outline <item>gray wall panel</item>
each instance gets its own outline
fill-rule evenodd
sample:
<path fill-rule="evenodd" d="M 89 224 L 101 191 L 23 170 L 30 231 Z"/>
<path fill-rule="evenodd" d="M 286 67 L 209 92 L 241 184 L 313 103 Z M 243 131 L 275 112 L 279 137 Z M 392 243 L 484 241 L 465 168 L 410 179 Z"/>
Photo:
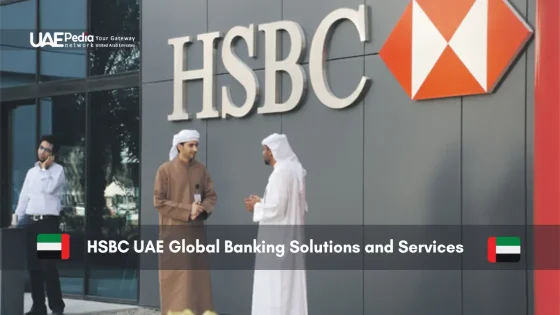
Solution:
<path fill-rule="evenodd" d="M 354 105 L 342 110 L 334 110 L 327 107 L 318 101 L 312 89 L 309 89 L 304 105 L 296 110 L 282 115 L 282 132 L 286 134 L 294 150 L 307 172 L 306 186 L 309 209 L 307 220 L 313 224 L 362 224 L 363 220 L 362 186 L 363 174 L 363 102 Z M 328 80 L 334 94 L 340 97 L 346 97 L 355 89 L 363 73 L 363 57 L 353 58 L 328 62 L 326 67 Z M 282 90 L 283 101 L 288 98 L 291 88 L 291 81 L 284 76 Z M 309 71 L 307 66 L 304 71 Z"/>
<path fill-rule="evenodd" d="M 494 94 L 463 98 L 463 212 L 463 223 L 481 225 L 510 225 L 525 224 L 527 215 L 526 192 L 526 142 L 527 78 L 527 54 L 525 53 L 516 62 Z M 464 315 L 517 314 L 527 314 L 528 293 L 527 288 L 527 273 L 523 271 L 470 271 L 463 271 Z M 526 0 L 510 1 L 523 16 L 526 11 Z"/>
<path fill-rule="evenodd" d="M 212 270 L 211 276 L 212 280 L 213 296 L 214 307 L 218 314 L 238 315 L 245 314 L 250 315 L 251 313 L 253 270 Z"/>
<path fill-rule="evenodd" d="M 455 315 L 461 314 L 461 271 L 416 271 L 370 270 L 365 272 L 364 278 L 365 286 L 365 305 L 364 314 L 417 315 Z"/>
<path fill-rule="evenodd" d="M 531 0 L 508 0 L 511 5 L 516 9 L 519 14 L 527 19 L 528 6 L 528 2 Z"/>
<path fill-rule="evenodd" d="M 465 97 L 463 101 L 463 220 L 463 224 L 525 224 L 525 86 L 525 56 L 516 65 L 495 94 L 469 97 Z"/>
<path fill-rule="evenodd" d="M 241 1 L 221 0 L 208 0 L 208 29 L 210 32 L 221 31 L 224 37 L 229 29 L 235 26 L 242 26 L 247 27 L 252 23 L 258 28 L 258 24 L 274 22 L 281 20 L 282 0 L 245 0 Z M 247 45 L 245 41 L 238 39 L 235 51 L 241 60 L 248 64 L 253 69 L 263 69 L 265 57 L 265 33 L 258 30 L 256 58 L 248 57 Z M 224 67 L 221 56 L 223 37 L 218 46 L 218 53 L 217 74 L 227 73 Z M 222 14 L 225 12 L 229 14 Z"/>
<path fill-rule="evenodd" d="M 342 8 L 350 8 L 356 11 L 360 5 L 364 4 L 364 0 L 331 0 L 311 1 L 289 0 L 283 0 L 283 20 L 290 20 L 299 23 L 303 28 L 306 38 L 306 50 L 304 62 L 308 62 L 309 58 L 309 50 L 316 30 L 322 20 L 334 10 Z M 327 57 L 329 59 L 335 59 L 339 58 L 363 55 L 364 44 L 359 41 L 359 35 L 355 27 L 350 21 L 344 20 L 339 23 L 335 28 L 330 42 Z M 283 58 L 287 57 L 291 46 L 287 38 L 287 34 L 283 38 Z"/>
<path fill-rule="evenodd" d="M 205 1 L 193 0 L 168 0 L 164 1 L 142 1 L 142 8 L 142 82 L 149 82 L 172 79 L 173 75 L 173 46 L 168 45 L 168 38 L 190 36 L 193 43 L 188 47 L 187 69 L 197 69 L 203 66 L 203 54 L 202 43 L 196 40 L 196 35 L 207 32 L 207 5 Z"/>
<path fill-rule="evenodd" d="M 208 121 L 208 168 L 212 175 L 218 179 L 215 184 L 219 200 L 216 212 L 209 223 L 216 224 L 253 224 L 251 214 L 247 212 L 244 206 L 244 199 L 251 194 L 262 196 L 269 176 L 272 171 L 271 167 L 265 165 L 263 161 L 261 140 L 270 134 L 281 131 L 280 115 L 266 116 L 254 114 L 244 119 L 231 118 L 227 119 L 214 119 Z M 242 104 L 245 100 L 245 90 L 229 75 L 219 75 L 217 79 L 217 87 L 226 85 L 232 88 L 231 96 L 233 101 L 238 104 Z M 264 71 L 255 71 L 261 85 L 264 80 Z M 217 99 L 221 100 L 222 95 L 221 88 L 217 88 Z"/>
<path fill-rule="evenodd" d="M 365 136 L 364 203 L 364 224 L 374 225 L 443 224 L 460 224 L 460 162 L 461 146 L 460 123 L 460 99 L 452 99 L 423 102 L 414 102 L 410 100 L 378 56 L 366 56 L 365 74 L 373 79 L 372 89 L 366 98 L 365 119 Z M 461 314 L 461 271 L 375 271 L 367 270 L 365 274 L 365 314 Z"/>
<path fill-rule="evenodd" d="M 370 10 L 370 41 L 366 43 L 365 48 L 366 54 L 378 53 L 403 14 L 410 1 L 411 0 L 394 0 L 390 1 L 370 0 L 366 0 L 366 5 L 368 5 Z"/>
<path fill-rule="evenodd" d="M 532 0 L 526 0 L 527 7 L 525 17 L 527 21 L 532 28 L 535 29 L 536 11 L 536 1 Z M 528 73 L 530 77 L 534 76 L 534 73 Z"/>
<path fill-rule="evenodd" d="M 464 99 L 464 143 L 463 178 L 464 187 L 463 224 L 518 225 L 526 222 L 525 150 L 525 65 L 524 57 L 507 78 L 497 94 Z M 464 271 L 464 279 L 470 279 L 470 282 L 465 282 L 463 289 L 465 301 L 476 301 L 476 306 L 466 307 L 469 303 L 465 302 L 464 315 L 517 314 L 525 314 L 527 301 L 525 272 L 517 272 L 514 277 L 515 281 L 502 274 L 479 271 Z M 491 288 L 488 292 L 484 288 Z"/>
<path fill-rule="evenodd" d="M 464 271 L 463 278 L 463 315 L 490 315 L 494 314 L 515 315 L 523 315 L 527 314 L 526 304 L 525 277 L 525 271 L 517 270 L 483 271 Z M 476 291 L 478 294 L 471 294 Z"/>
<path fill-rule="evenodd" d="M 324 271 L 307 271 L 308 298 L 309 308 L 309 315 L 338 314 L 364 314 L 364 300 L 363 287 L 364 279 L 362 270 L 342 271 L 344 270 L 326 270 Z"/>
<path fill-rule="evenodd" d="M 197 129 L 201 135 L 201 142 L 197 159 L 206 164 L 206 133 L 205 126 L 206 122 L 198 120 L 172 124 L 167 122 L 167 115 L 171 112 L 172 96 L 172 81 L 158 83 L 144 84 L 142 88 L 142 166 L 141 179 L 142 183 L 141 192 L 141 226 L 152 226 L 158 223 L 158 216 L 153 204 L 153 191 L 155 175 L 159 166 L 169 159 L 169 152 L 171 148 L 173 135 L 182 129 Z M 142 270 L 139 275 L 141 287 L 139 301 L 141 305 L 159 306 L 159 288 L 157 271 L 149 270 Z M 188 101 L 193 111 L 199 111 L 201 107 L 201 82 L 191 82 L 187 84 Z"/>
<path fill-rule="evenodd" d="M 243 198 L 249 193 L 262 194 L 271 169 L 263 164 L 260 141 L 272 132 L 286 132 L 296 153 L 308 172 L 308 224 L 523 224 L 532 222 L 534 45 L 516 62 L 495 94 L 418 102 L 410 100 L 384 63 L 376 56 L 410 1 L 342 0 L 314 1 L 276 0 L 231 2 L 223 0 L 204 2 L 189 0 L 169 0 L 155 3 L 143 1 L 142 75 L 144 83 L 163 80 L 168 82 L 142 85 L 142 224 L 157 223 L 157 214 L 153 208 L 153 181 L 157 167 L 167 160 L 172 135 L 182 128 L 196 128 L 203 134 L 199 157 L 208 167 L 217 187 L 218 207 L 208 224 L 252 224 L 250 214 L 244 209 Z M 261 115 L 254 113 L 243 119 L 232 118 L 172 123 L 166 120 L 172 109 L 172 47 L 167 44 L 168 38 L 220 31 L 225 34 L 231 27 L 287 20 L 295 21 L 304 28 L 306 37 L 305 63 L 315 30 L 322 19 L 333 10 L 346 7 L 354 9 L 364 3 L 370 6 L 370 43 L 362 44 L 353 25 L 346 20 L 337 27 L 329 44 L 327 58 L 336 60 L 327 61 L 327 74 L 331 89 L 338 96 L 347 96 L 365 73 L 374 83 L 363 101 L 343 110 L 329 109 L 318 101 L 309 81 L 306 96 L 298 109 L 286 114 Z M 520 271 L 308 271 L 309 314 L 452 314 L 471 315 L 520 314 L 532 313 L 532 277 L 530 272 Z M 234 315 L 250 314 L 253 271 L 212 271 L 215 307 L 218 311 Z M 160 305 L 156 271 L 140 271 L 140 305 Z M 246 96 L 242 86 L 227 74 L 217 75 L 215 91 L 216 108 L 221 111 L 221 86 L 231 86 L 233 99 L 240 104 Z M 201 106 L 202 81 L 187 83 L 189 111 L 194 116 Z M 534 26 L 535 0 L 509 0 Z M 188 50 L 189 70 L 202 67 L 202 44 L 194 43 Z M 262 69 L 265 55 L 263 31 L 258 33 L 258 58 L 247 63 L 254 69 Z M 292 83 L 284 73 L 280 82 L 282 99 L 287 100 Z M 246 44 L 238 41 L 236 51 L 242 60 L 248 61 Z M 258 107 L 264 98 L 263 70 L 258 70 L 261 97 Z M 216 72 L 224 73 L 219 44 Z M 282 51 L 285 58 L 290 47 L 283 35 Z"/>
<path fill-rule="evenodd" d="M 451 99 L 423 102 L 414 102 L 410 100 L 401 87 L 378 56 L 366 56 L 366 75 L 373 79 L 372 89 L 366 98 L 365 121 L 365 156 L 366 166 L 364 170 L 365 210 L 365 224 L 460 224 L 460 155 L 461 151 L 460 118 L 460 99 Z"/>

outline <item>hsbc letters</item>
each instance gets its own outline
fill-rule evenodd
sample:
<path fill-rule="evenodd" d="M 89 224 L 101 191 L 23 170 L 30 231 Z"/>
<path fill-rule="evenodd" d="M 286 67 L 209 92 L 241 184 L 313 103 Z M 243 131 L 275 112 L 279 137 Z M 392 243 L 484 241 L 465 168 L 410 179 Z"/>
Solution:
<path fill-rule="evenodd" d="M 173 46 L 173 111 L 168 117 L 169 121 L 187 120 L 191 119 L 185 99 L 184 82 L 192 80 L 203 80 L 203 99 L 202 110 L 195 115 L 199 119 L 237 117 L 243 117 L 248 114 L 256 103 L 260 95 L 260 89 L 257 77 L 253 70 L 238 57 L 234 51 L 233 42 L 235 38 L 240 37 L 247 43 L 249 57 L 256 57 L 256 46 L 257 30 L 265 33 L 264 105 L 257 110 L 259 114 L 288 112 L 296 107 L 303 99 L 307 86 L 307 79 L 305 71 L 300 63 L 304 56 L 306 40 L 304 32 L 300 25 L 292 21 L 279 21 L 265 24 L 233 27 L 225 34 L 221 55 L 225 68 L 229 74 L 241 84 L 246 92 L 245 102 L 241 104 L 234 104 L 230 95 L 230 87 L 222 85 L 221 113 L 214 107 L 215 63 L 214 57 L 216 41 L 222 37 L 221 31 L 197 35 L 197 39 L 203 43 L 203 68 L 185 70 L 186 46 L 193 41 L 189 36 L 168 39 L 168 44 Z M 341 109 L 353 104 L 365 94 L 370 78 L 363 76 L 355 90 L 348 96 L 341 98 L 332 93 L 326 78 L 325 62 L 327 43 L 338 22 L 345 20 L 351 21 L 357 29 L 361 43 L 369 40 L 368 32 L 369 24 L 367 7 L 361 4 L 357 10 L 345 8 L 334 10 L 321 21 L 312 39 L 309 56 L 309 74 L 312 87 L 320 102 L 330 108 Z M 277 74 L 281 70 L 290 76 L 292 88 L 289 98 L 281 104 L 278 99 Z M 278 31 L 286 32 L 292 46 L 286 59 L 278 60 Z"/>

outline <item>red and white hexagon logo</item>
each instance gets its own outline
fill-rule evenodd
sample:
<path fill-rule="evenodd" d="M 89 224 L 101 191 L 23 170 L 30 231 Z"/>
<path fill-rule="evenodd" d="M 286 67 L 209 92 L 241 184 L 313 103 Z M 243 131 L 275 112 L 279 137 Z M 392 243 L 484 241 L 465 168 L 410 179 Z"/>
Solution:
<path fill-rule="evenodd" d="M 418 100 L 492 93 L 506 72 L 533 34 L 533 30 L 516 11 L 507 0 L 412 0 L 380 51 L 380 56 L 412 100 Z"/>

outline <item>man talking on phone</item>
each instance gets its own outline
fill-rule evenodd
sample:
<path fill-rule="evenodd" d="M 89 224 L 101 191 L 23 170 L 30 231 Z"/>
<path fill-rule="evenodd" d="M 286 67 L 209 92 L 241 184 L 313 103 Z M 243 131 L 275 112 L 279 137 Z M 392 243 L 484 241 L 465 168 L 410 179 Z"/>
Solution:
<path fill-rule="evenodd" d="M 30 278 L 33 304 L 31 310 L 25 315 L 47 315 L 47 309 L 45 303 L 45 287 L 49 306 L 54 315 L 62 315 L 65 307 L 62 297 L 60 282 L 55 260 L 41 260 L 37 259 L 36 245 L 37 234 L 46 233 L 59 233 L 61 203 L 60 198 L 66 184 L 64 168 L 55 162 L 55 154 L 58 148 L 55 138 L 51 135 L 46 135 L 41 138 L 37 153 L 38 160 L 32 168 L 28 171 L 20 194 L 18 203 L 15 213 L 17 217 L 18 226 L 23 226 L 27 231 L 26 235 L 27 241 L 26 245 L 28 266 Z"/>

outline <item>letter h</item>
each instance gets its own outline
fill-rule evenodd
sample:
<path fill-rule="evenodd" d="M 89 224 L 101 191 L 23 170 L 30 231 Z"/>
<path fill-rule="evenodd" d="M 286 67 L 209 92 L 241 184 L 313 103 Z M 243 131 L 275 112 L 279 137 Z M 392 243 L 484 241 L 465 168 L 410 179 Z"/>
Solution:
<path fill-rule="evenodd" d="M 219 113 L 214 106 L 214 93 L 215 54 L 216 50 L 214 44 L 215 40 L 222 37 L 221 32 L 212 32 L 214 33 L 201 34 L 197 36 L 198 40 L 203 42 L 203 68 L 194 70 L 185 70 L 187 57 L 187 46 L 192 42 L 189 36 L 168 39 L 168 44 L 173 46 L 173 110 L 172 114 L 168 115 L 168 121 L 189 120 L 188 107 L 184 99 L 186 95 L 185 81 L 194 80 L 203 80 L 203 104 L 202 111 L 197 114 L 197 118 L 214 118 L 219 117 Z"/>

